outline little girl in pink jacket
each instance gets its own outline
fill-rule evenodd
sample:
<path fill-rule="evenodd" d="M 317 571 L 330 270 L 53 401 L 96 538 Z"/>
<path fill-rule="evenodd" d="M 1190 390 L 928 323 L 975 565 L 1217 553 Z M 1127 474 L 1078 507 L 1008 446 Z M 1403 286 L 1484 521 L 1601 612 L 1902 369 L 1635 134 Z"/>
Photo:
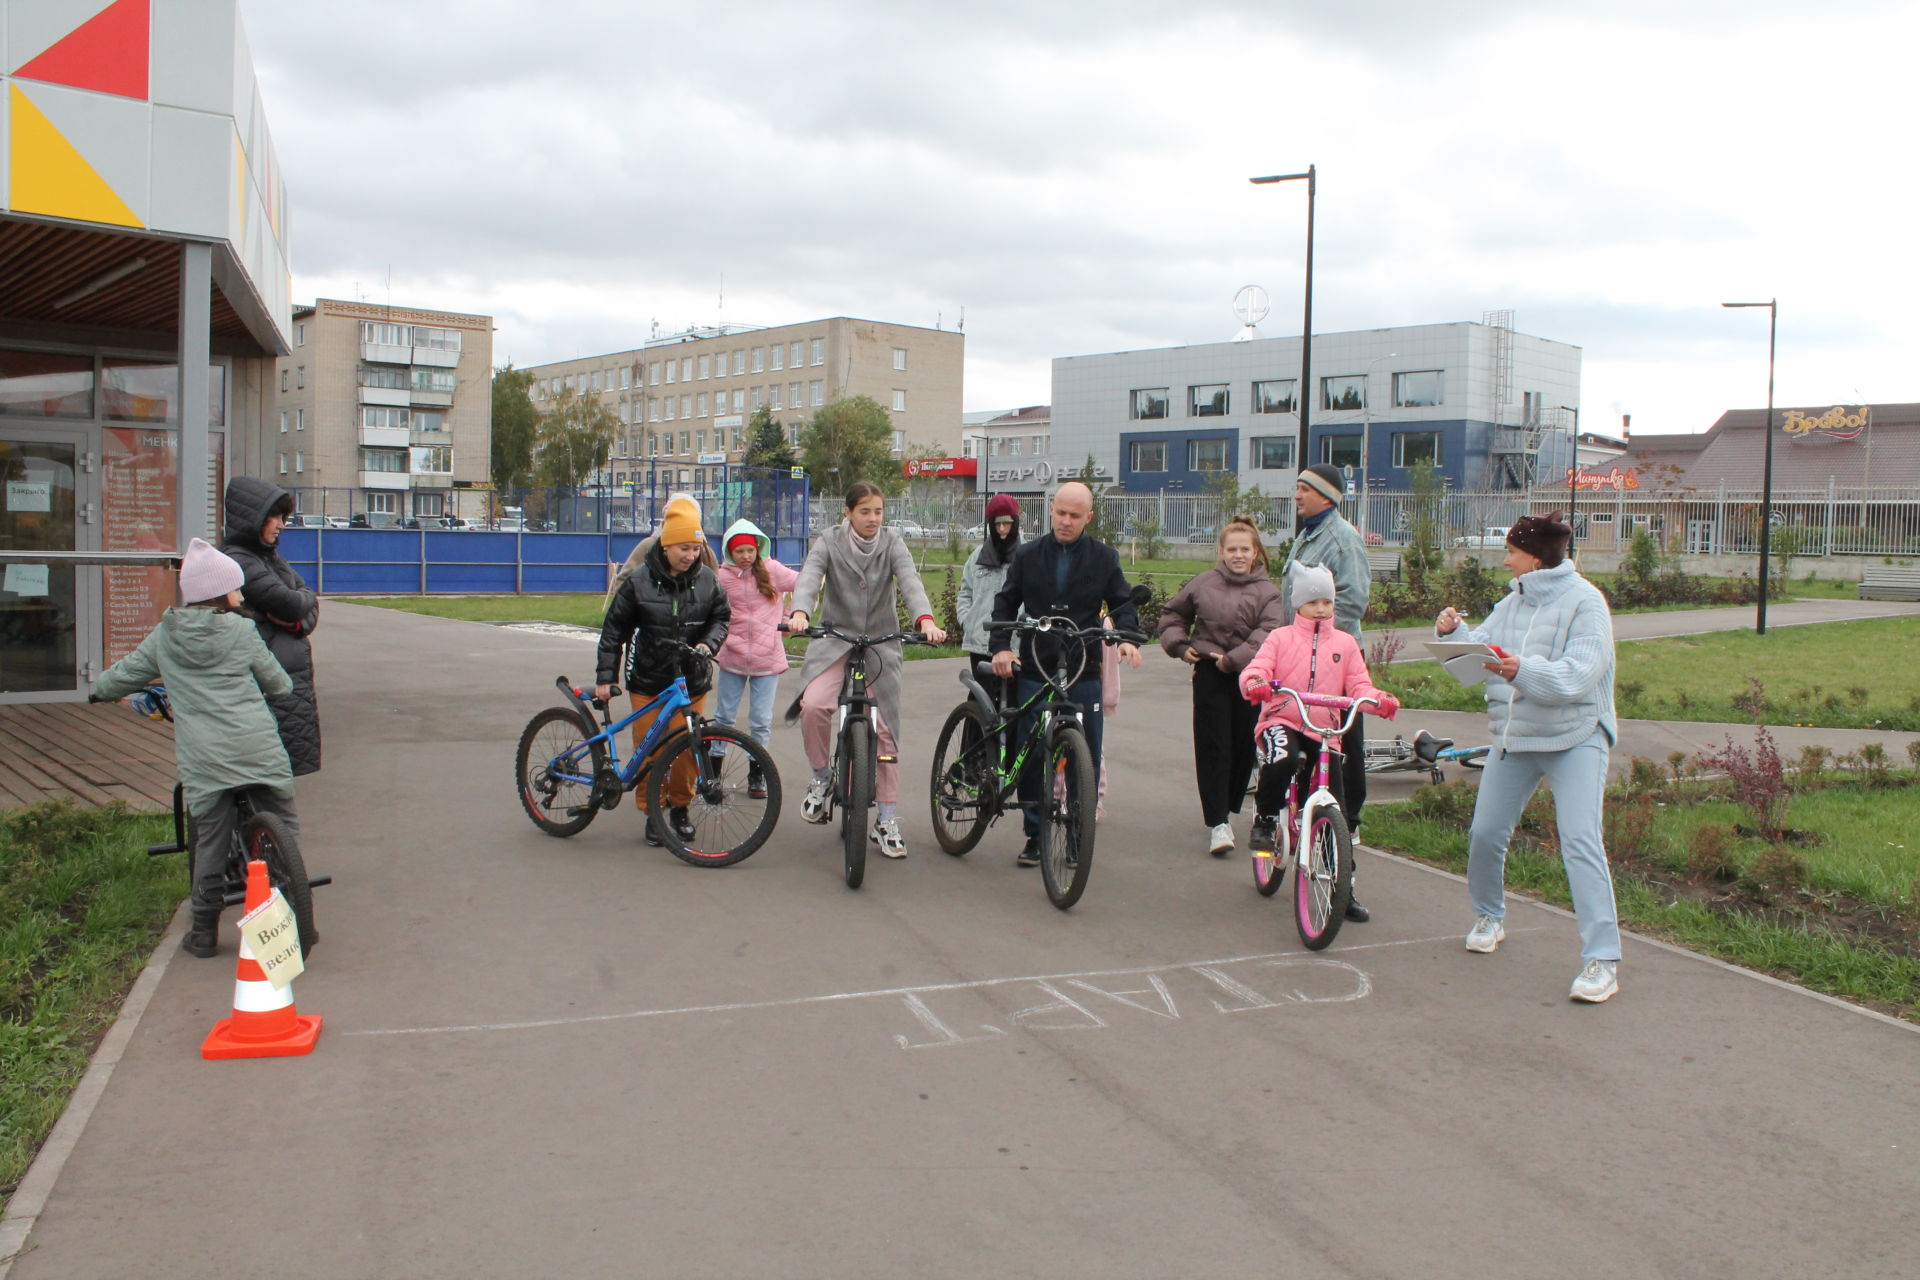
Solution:
<path fill-rule="evenodd" d="M 716 723 L 735 726 L 743 693 L 748 697 L 749 732 L 761 745 L 770 747 L 770 732 L 779 678 L 788 668 L 787 654 L 777 627 L 784 617 L 781 599 L 793 589 L 799 575 L 793 569 L 770 557 L 771 541 L 753 522 L 742 518 L 729 527 L 722 541 L 726 556 L 716 573 L 734 612 L 729 632 L 716 658 L 718 669 Z M 766 796 L 766 784 L 757 763 L 749 766 L 749 796 L 758 800 Z"/>
<path fill-rule="evenodd" d="M 1272 852 L 1277 817 L 1285 805 L 1288 786 L 1297 771 L 1311 769 L 1320 742 L 1339 727 L 1345 713 L 1313 706 L 1303 722 L 1300 706 L 1292 696 L 1275 693 L 1270 686 L 1275 680 L 1301 692 L 1356 699 L 1376 698 L 1380 704 L 1367 712 L 1392 720 L 1400 706 L 1398 700 L 1374 686 L 1357 640 L 1334 625 L 1334 576 L 1322 566 L 1296 564 L 1292 572 L 1292 603 L 1297 612 L 1291 625 L 1273 630 L 1240 675 L 1240 690 L 1252 703 L 1264 703 L 1254 729 L 1260 770 L 1256 796 L 1256 816 L 1250 843 L 1255 852 Z M 1333 790 L 1339 794 L 1339 770 L 1329 778 Z"/>

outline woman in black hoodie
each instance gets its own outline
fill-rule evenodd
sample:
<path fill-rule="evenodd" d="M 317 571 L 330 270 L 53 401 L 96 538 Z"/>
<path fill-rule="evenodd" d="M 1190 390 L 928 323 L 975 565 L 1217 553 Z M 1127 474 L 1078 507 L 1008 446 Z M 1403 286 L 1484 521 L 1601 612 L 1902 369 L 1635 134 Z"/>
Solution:
<path fill-rule="evenodd" d="M 317 772 L 321 766 L 321 735 L 315 691 L 310 636 L 318 621 L 318 597 L 279 552 L 279 539 L 287 517 L 293 513 L 294 498 L 287 490 L 254 477 L 236 477 L 227 485 L 225 501 L 226 528 L 221 550 L 240 564 L 245 574 L 242 595 L 268 648 L 294 682 L 292 692 L 270 701 L 294 776 Z"/>

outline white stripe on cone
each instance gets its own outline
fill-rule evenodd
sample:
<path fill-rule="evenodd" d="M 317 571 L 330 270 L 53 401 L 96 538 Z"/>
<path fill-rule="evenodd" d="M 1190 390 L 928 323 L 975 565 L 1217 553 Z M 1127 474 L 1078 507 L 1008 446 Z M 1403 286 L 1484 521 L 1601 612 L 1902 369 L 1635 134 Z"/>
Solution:
<path fill-rule="evenodd" d="M 293 985 L 290 981 L 285 987 L 276 989 L 270 981 L 236 978 L 233 1006 L 235 1012 L 258 1013 L 272 1012 L 294 1005 Z M 250 963 L 258 970 L 257 960 L 243 931 L 239 946 L 239 960 L 243 966 Z"/>

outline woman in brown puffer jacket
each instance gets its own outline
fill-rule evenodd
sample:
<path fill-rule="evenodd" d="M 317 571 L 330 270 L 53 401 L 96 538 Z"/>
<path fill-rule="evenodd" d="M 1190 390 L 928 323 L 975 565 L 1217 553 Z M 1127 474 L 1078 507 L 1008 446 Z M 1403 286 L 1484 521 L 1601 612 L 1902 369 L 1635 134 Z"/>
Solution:
<path fill-rule="evenodd" d="M 1167 606 L 1159 622 L 1159 638 L 1166 653 L 1192 665 L 1193 737 L 1197 787 L 1211 855 L 1224 858 L 1236 845 L 1230 816 L 1240 811 L 1253 769 L 1255 708 L 1240 694 L 1236 679 L 1272 630 L 1289 622 L 1278 589 L 1269 576 L 1267 556 L 1257 527 L 1248 516 L 1235 516 L 1224 524 L 1218 536 L 1219 564 L 1193 579 Z"/>

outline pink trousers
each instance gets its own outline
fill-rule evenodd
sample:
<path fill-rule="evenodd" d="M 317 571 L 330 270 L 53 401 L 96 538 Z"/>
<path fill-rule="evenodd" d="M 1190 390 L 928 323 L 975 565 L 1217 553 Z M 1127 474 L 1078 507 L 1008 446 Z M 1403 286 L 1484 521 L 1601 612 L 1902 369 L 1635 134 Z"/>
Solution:
<path fill-rule="evenodd" d="M 839 695 L 844 676 L 844 664 L 837 665 L 815 677 L 806 687 L 801 698 L 801 735 L 809 763 L 816 771 L 827 767 L 831 759 L 833 730 Z M 878 733 L 878 754 L 882 757 L 876 769 L 875 799 L 880 802 L 895 803 L 898 797 L 898 750 L 893 734 L 876 705 L 873 714 Z"/>

